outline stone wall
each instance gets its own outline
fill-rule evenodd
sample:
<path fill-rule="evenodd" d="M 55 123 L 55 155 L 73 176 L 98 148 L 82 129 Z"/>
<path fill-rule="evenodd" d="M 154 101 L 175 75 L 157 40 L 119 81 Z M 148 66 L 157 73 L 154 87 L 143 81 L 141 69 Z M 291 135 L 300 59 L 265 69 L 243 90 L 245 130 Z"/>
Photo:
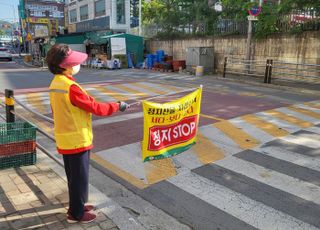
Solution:
<path fill-rule="evenodd" d="M 316 64 L 320 64 L 320 32 L 306 32 L 296 35 L 277 35 L 266 38 L 268 39 L 253 40 L 252 59 L 255 60 L 263 60 L 270 59 L 293 62 Z M 176 59 L 186 59 L 186 48 L 191 47 L 214 47 L 215 51 L 215 69 L 218 73 L 222 71 L 224 57 L 243 58 L 245 57 L 246 47 L 246 36 L 231 36 L 229 37 L 212 37 L 192 39 L 162 40 L 151 40 L 147 42 L 147 47 L 148 51 L 155 53 L 156 50 L 164 50 L 167 54 L 171 55 Z"/>

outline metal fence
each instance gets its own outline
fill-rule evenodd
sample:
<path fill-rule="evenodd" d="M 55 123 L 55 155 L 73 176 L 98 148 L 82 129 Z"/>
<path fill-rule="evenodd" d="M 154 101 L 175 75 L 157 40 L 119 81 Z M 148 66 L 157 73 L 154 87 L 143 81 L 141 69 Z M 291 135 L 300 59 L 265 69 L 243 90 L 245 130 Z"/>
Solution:
<path fill-rule="evenodd" d="M 319 91 L 320 89 L 320 65 L 314 64 L 299 63 L 289 62 L 278 60 L 266 59 L 268 60 L 246 60 L 242 59 L 232 58 L 225 57 L 223 69 L 223 78 L 227 77 L 227 75 L 244 76 L 248 76 L 256 78 L 262 82 L 271 84 L 275 81 L 285 81 L 301 83 L 307 83 L 317 85 L 319 85 Z"/>

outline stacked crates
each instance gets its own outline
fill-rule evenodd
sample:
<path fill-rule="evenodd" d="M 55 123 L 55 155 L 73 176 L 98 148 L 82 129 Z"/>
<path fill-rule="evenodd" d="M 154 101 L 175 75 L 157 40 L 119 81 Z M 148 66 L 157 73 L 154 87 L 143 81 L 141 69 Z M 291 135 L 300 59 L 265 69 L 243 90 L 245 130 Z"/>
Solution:
<path fill-rule="evenodd" d="M 36 127 L 31 124 L 27 122 L 17 122 L 15 123 L 0 123 L 0 169 L 30 165 L 35 164 L 36 162 Z"/>

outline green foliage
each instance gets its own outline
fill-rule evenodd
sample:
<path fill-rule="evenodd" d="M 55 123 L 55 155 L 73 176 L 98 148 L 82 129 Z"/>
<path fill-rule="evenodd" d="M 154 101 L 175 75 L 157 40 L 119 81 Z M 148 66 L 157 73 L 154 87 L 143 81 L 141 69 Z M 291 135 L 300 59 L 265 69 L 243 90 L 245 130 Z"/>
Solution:
<path fill-rule="evenodd" d="M 0 36 L 6 35 L 6 32 L 4 30 L 0 30 Z"/>
<path fill-rule="evenodd" d="M 143 3 L 143 25 L 156 24 L 159 29 L 160 33 L 158 33 L 158 37 L 185 37 L 187 33 L 196 36 L 215 35 L 219 19 L 228 19 L 241 22 L 247 22 L 248 10 L 253 4 L 257 5 L 259 0 L 252 2 L 249 0 L 221 0 L 223 11 L 217 12 L 208 6 L 208 0 L 153 0 Z M 288 32 L 297 33 L 308 28 L 312 28 L 311 22 L 297 23 L 292 23 L 291 19 L 285 16 L 295 11 L 300 10 L 312 13 L 314 17 L 320 17 L 320 0 L 282 0 L 279 5 L 277 1 L 269 1 L 265 0 L 262 6 L 262 11 L 258 18 L 259 20 L 254 22 L 254 33 L 256 38 L 263 38 L 271 34 L 285 31 Z M 231 31 L 225 31 L 227 34 Z M 236 31 L 230 33 L 236 33 Z M 215 0 L 210 1 L 215 2 Z"/>
<path fill-rule="evenodd" d="M 279 12 L 278 5 L 264 4 L 261 13 L 258 18 L 259 18 L 255 25 L 255 36 L 258 38 L 262 38 L 266 37 L 266 36 L 280 31 L 277 25 L 277 21 L 280 15 Z"/>

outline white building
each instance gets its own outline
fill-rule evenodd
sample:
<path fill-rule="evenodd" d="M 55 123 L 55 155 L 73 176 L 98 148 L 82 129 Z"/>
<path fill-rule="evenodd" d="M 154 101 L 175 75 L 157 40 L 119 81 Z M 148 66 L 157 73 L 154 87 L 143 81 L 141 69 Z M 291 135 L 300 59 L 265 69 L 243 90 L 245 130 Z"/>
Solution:
<path fill-rule="evenodd" d="M 66 7 L 67 19 L 66 21 L 69 25 L 69 32 L 86 32 L 93 31 L 110 30 L 114 32 L 129 32 L 130 26 L 130 0 L 66 0 Z"/>

